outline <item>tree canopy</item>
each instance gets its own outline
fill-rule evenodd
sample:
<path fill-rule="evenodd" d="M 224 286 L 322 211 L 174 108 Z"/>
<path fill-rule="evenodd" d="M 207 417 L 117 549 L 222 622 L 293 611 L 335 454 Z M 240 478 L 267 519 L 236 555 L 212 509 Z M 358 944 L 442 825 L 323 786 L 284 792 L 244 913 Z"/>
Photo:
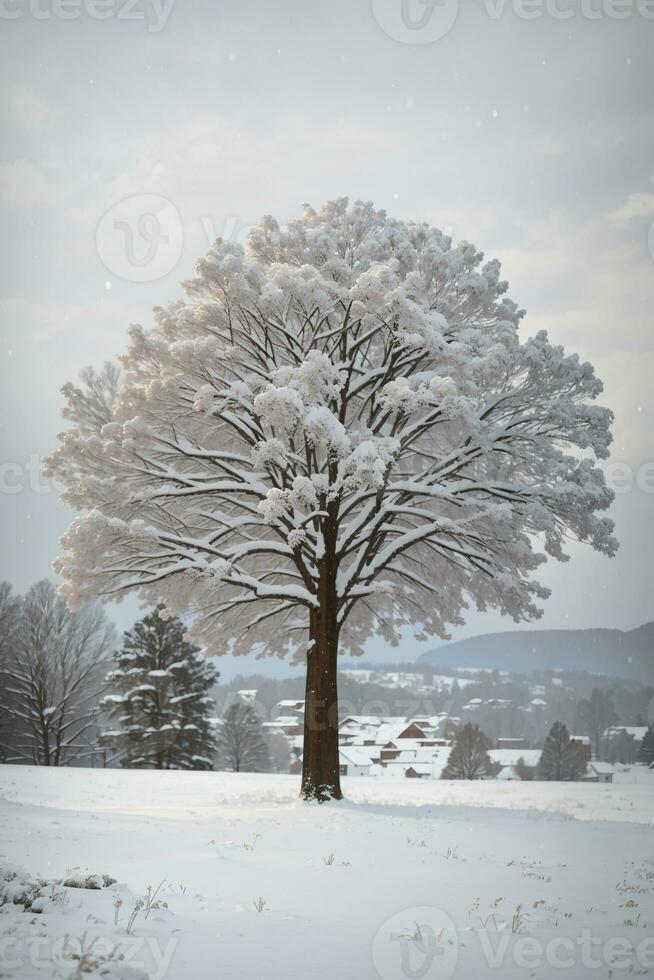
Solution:
<path fill-rule="evenodd" d="M 320 605 L 321 566 L 328 557 L 336 577 L 335 608 L 341 650 L 358 653 L 373 630 L 393 643 L 407 624 L 421 637 L 445 634 L 469 602 L 498 608 L 517 620 L 539 616 L 538 602 L 548 593 L 532 576 L 547 554 L 563 560 L 565 539 L 582 539 L 609 555 L 616 549 L 610 520 L 597 516 L 613 499 L 593 458 L 608 455 L 611 412 L 593 403 L 603 387 L 589 364 L 551 344 L 543 331 L 523 343 L 517 331 L 523 312 L 507 297 L 498 262 L 424 224 L 393 220 L 368 204 L 337 199 L 281 228 L 268 216 L 253 230 L 247 249 L 218 239 L 184 285 L 187 298 L 155 310 L 154 327 L 131 326 L 120 379 L 112 366 L 64 389 L 70 426 L 49 461 L 49 471 L 65 483 L 64 502 L 82 511 L 63 538 L 65 554 L 58 563 L 70 599 L 78 602 L 137 590 L 195 618 L 195 636 L 211 650 L 305 655 L 309 642 L 309 612 Z"/>

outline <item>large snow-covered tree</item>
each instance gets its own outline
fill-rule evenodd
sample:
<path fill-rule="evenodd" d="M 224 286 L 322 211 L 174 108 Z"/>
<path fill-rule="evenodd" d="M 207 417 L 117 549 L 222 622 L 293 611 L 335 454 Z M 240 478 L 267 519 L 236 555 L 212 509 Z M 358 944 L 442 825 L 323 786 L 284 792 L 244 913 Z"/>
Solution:
<path fill-rule="evenodd" d="M 547 591 L 532 576 L 547 554 L 563 560 L 565 540 L 582 540 L 610 555 L 615 548 L 610 520 L 596 515 L 612 501 L 595 458 L 608 455 L 611 412 L 592 403 L 602 390 L 591 366 L 550 343 L 544 331 L 523 343 L 518 332 L 522 311 L 507 297 L 498 262 L 424 224 L 393 220 L 369 204 L 341 199 L 304 214 L 283 228 L 268 216 L 252 231 L 247 248 L 219 239 L 197 266 L 196 276 L 184 284 L 186 298 L 154 312 L 154 327 L 131 326 L 120 382 L 111 368 L 64 389 L 70 426 L 47 466 L 66 485 L 64 502 L 82 511 L 62 540 L 65 554 L 58 562 L 71 601 L 116 597 L 135 590 L 193 618 L 193 636 L 212 653 L 259 651 L 262 656 L 293 656 L 307 661 L 303 796 L 339 797 L 337 653 L 359 654 L 374 631 L 393 644 L 407 628 L 419 637 L 446 636 L 447 624 L 460 624 L 465 606 L 494 607 L 518 620 L 536 617 Z"/>
<path fill-rule="evenodd" d="M 116 754 L 125 768 L 184 769 L 212 770 L 216 741 L 211 719 L 216 705 L 209 692 L 219 675 L 210 662 L 203 658 L 199 648 L 186 642 L 184 624 L 175 617 L 166 618 L 160 606 L 138 622 L 125 635 L 122 647 L 115 653 L 112 668 L 106 678 L 109 689 L 102 702 L 102 708 L 113 724 L 100 733 L 100 743 Z"/>

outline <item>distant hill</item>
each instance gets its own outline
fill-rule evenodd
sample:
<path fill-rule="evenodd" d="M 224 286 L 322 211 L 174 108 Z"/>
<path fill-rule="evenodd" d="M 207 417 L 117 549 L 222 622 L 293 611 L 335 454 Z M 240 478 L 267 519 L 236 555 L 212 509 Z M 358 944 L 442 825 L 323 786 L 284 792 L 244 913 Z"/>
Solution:
<path fill-rule="evenodd" d="M 625 631 L 612 629 L 562 630 L 523 630 L 487 634 L 446 644 L 421 656 L 419 662 L 451 667 L 476 667 L 525 672 L 537 669 L 557 669 L 578 670 L 627 678 L 654 685 L 654 621 L 633 630 Z"/>

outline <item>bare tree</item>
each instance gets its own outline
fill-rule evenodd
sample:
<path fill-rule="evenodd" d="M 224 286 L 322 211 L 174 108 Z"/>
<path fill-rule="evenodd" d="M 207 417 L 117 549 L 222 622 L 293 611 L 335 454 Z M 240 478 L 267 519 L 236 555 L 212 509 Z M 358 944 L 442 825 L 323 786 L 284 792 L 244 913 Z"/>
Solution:
<path fill-rule="evenodd" d="M 593 744 L 594 758 L 599 759 L 601 755 L 602 740 L 607 729 L 617 723 L 618 718 L 611 695 L 608 691 L 603 691 L 596 687 L 592 691 L 590 697 L 579 702 L 577 713 L 582 733 L 590 735 Z"/>
<path fill-rule="evenodd" d="M 192 636 L 211 653 L 290 655 L 307 663 L 302 795 L 306 798 L 340 798 L 338 735 L 337 658 L 339 651 L 360 654 L 372 632 L 395 644 L 408 626 L 420 638 L 444 636 L 470 602 L 495 607 L 517 620 L 540 616 L 538 601 L 549 594 L 532 576 L 548 555 L 562 560 L 567 539 L 581 540 L 610 555 L 616 548 L 610 520 L 597 516 L 613 499 L 595 459 L 609 454 L 611 412 L 592 403 L 603 388 L 590 365 L 550 344 L 544 331 L 523 343 L 517 331 L 523 312 L 506 297 L 498 262 L 426 225 L 396 221 L 366 203 L 336 200 L 282 228 L 269 216 L 250 235 L 248 248 L 219 240 L 198 265 L 196 278 L 184 284 L 188 298 L 156 312 L 154 329 L 131 326 L 122 382 L 89 373 L 83 387 L 66 386 L 66 417 L 72 422 L 47 468 L 65 484 L 65 503 L 82 511 L 62 540 L 66 554 L 55 567 L 65 576 L 71 602 L 117 597 L 133 590 L 193 619 Z"/>
<path fill-rule="evenodd" d="M 12 594 L 12 588 L 7 582 L 0 582 L 0 665 L 9 657 L 15 646 L 20 624 L 21 598 Z"/>
<path fill-rule="evenodd" d="M 218 733 L 218 757 L 220 767 L 235 772 L 260 772 L 269 771 L 271 767 L 269 751 L 260 719 L 252 705 L 245 702 L 240 701 L 232 703 L 224 717 Z"/>
<path fill-rule="evenodd" d="M 15 654 L 16 646 L 21 620 L 21 599 L 13 595 L 11 586 L 5 582 L 0 582 L 0 761 L 6 761 L 11 751 L 11 747 L 18 734 L 15 721 L 11 713 L 10 708 L 14 699 L 9 693 L 7 672 Z"/>
<path fill-rule="evenodd" d="M 98 698 L 106 665 L 102 663 L 114 644 L 114 631 L 100 607 L 90 606 L 79 612 L 69 611 L 63 598 L 57 596 L 52 583 L 44 580 L 31 587 L 22 603 L 20 621 L 12 646 L 12 652 L 3 665 L 3 688 L 7 698 L 6 711 L 16 734 L 7 741 L 7 760 L 50 766 L 66 765 L 90 755 L 94 749 L 93 735 Z"/>
<path fill-rule="evenodd" d="M 457 735 L 446 765 L 441 774 L 441 779 L 464 779 L 471 780 L 483 778 L 492 772 L 493 766 L 488 753 L 491 743 L 478 726 L 468 723 L 460 729 Z"/>

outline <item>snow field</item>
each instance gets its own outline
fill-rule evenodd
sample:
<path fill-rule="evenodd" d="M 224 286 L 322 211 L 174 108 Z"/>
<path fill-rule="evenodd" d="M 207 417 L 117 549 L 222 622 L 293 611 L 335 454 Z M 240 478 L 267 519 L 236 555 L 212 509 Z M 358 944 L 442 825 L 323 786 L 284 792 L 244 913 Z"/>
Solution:
<path fill-rule="evenodd" d="M 654 811 L 654 780 L 610 785 L 399 782 L 353 779 L 345 781 L 346 802 L 321 806 L 297 801 L 297 778 L 271 775 L 66 769 L 54 770 L 0 766 L 1 862 L 22 866 L 28 878 L 61 879 L 71 874 L 108 874 L 118 882 L 98 890 L 48 885 L 40 913 L 5 904 L 0 915 L 0 975 L 7 978 L 104 977 L 111 980 L 213 978 L 401 978 L 554 977 L 619 976 L 630 968 L 654 976 L 654 854 L 651 824 Z M 77 973 L 81 961 L 61 956 L 65 934 L 71 944 L 98 939 L 95 951 L 114 950 L 114 958 Z M 135 902 L 163 881 L 156 900 L 167 903 L 146 915 L 142 906 L 127 933 Z"/>

